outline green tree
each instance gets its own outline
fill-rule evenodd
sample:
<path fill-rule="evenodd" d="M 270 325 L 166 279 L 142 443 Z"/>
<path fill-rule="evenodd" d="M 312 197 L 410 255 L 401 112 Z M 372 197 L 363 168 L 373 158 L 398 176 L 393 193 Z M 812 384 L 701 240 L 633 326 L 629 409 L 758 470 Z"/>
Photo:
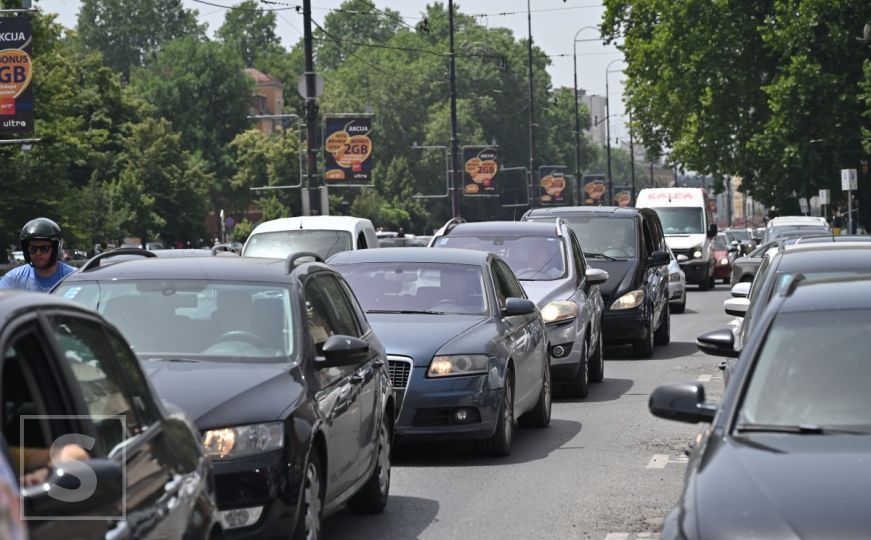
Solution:
<path fill-rule="evenodd" d="M 250 188 L 266 186 L 291 186 L 300 184 L 299 153 L 299 141 L 295 130 L 285 132 L 280 127 L 275 134 L 267 135 L 253 129 L 241 133 L 230 143 L 229 148 L 235 168 L 235 172 L 229 181 L 230 209 L 237 212 L 246 210 L 255 199 Z M 283 218 L 291 215 L 290 209 L 300 207 L 299 190 L 283 189 L 270 192 L 270 198 L 275 198 L 282 206 Z"/>
<path fill-rule="evenodd" d="M 197 11 L 185 9 L 181 0 L 83 0 L 79 11 L 77 28 L 79 40 L 85 49 L 102 53 L 106 64 L 116 71 L 128 76 L 132 68 L 144 65 L 151 54 L 157 52 L 165 42 L 187 36 L 203 38 L 205 27 L 197 24 Z"/>
<path fill-rule="evenodd" d="M 232 9 L 226 11 L 224 22 L 215 34 L 219 40 L 236 50 L 241 55 L 246 68 L 255 66 L 257 58 L 267 54 L 282 51 L 280 40 L 276 33 L 276 16 L 274 12 L 258 9 L 259 3 L 253 0 L 245 0 Z"/>
<path fill-rule="evenodd" d="M 355 45 L 337 43 L 341 40 L 359 43 L 385 44 L 404 24 L 398 12 L 388 9 L 382 9 L 375 7 L 374 3 L 368 0 L 345 0 L 338 9 L 327 13 L 324 19 L 324 27 L 315 29 L 314 36 L 317 41 L 315 45 L 316 65 L 323 71 L 335 70 L 347 60 L 360 61 L 356 53 L 360 48 Z"/>

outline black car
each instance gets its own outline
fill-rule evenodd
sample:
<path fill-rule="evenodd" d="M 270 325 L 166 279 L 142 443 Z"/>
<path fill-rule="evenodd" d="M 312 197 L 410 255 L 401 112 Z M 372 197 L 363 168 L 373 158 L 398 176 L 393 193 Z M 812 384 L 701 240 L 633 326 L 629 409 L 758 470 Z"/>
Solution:
<path fill-rule="evenodd" d="M 12 456 L 16 473 L 23 470 L 21 497 L 31 539 L 81 538 L 212 538 L 221 531 L 214 503 L 212 470 L 200 444 L 198 433 L 184 415 L 165 407 L 156 397 L 129 346 L 116 329 L 96 313 L 70 301 L 44 294 L 0 291 L 0 372 L 2 379 L 3 437 Z M 54 467 L 50 467 L 48 448 L 75 449 L 82 462 L 52 458 Z"/>
<path fill-rule="evenodd" d="M 646 358 L 652 355 L 655 344 L 664 345 L 670 341 L 669 282 L 668 266 L 670 258 L 659 218 L 655 210 L 643 208 L 605 207 L 588 206 L 539 208 L 531 210 L 523 217 L 524 221 L 552 221 L 557 217 L 562 218 L 576 234 L 588 264 L 608 272 L 608 281 L 600 286 L 604 306 L 603 321 L 604 340 L 606 345 L 632 344 L 636 357 Z"/>
<path fill-rule="evenodd" d="M 304 261 L 317 256 L 299 252 L 286 260 L 230 257 L 161 258 L 145 252 L 137 259 L 102 266 L 96 258 L 59 285 L 53 292 L 91 306 L 116 324 L 127 337 L 162 398 L 183 408 L 195 421 L 214 466 L 217 504 L 226 537 L 300 536 L 319 535 L 321 517 L 347 502 L 353 511 L 380 512 L 387 503 L 390 475 L 390 449 L 394 418 L 393 393 L 385 365 L 385 352 L 344 279 L 324 264 Z"/>
<path fill-rule="evenodd" d="M 661 539 L 760 538 L 867 538 L 871 527 L 868 487 L 871 483 L 871 470 L 867 463 L 871 447 L 871 306 L 871 280 L 864 278 L 804 278 L 796 277 L 772 301 L 743 351 L 737 370 L 719 405 L 706 402 L 704 386 L 698 383 L 673 384 L 656 388 L 649 400 L 650 411 L 658 417 L 692 423 L 712 423 L 697 439 L 691 454 L 680 500 L 664 521 Z M 699 336 L 701 350 L 730 350 L 731 343 Z"/>
<path fill-rule="evenodd" d="M 516 417 L 524 424 L 541 427 L 549 425 L 551 409 L 550 373 L 544 324 L 534 303 L 526 298 L 525 293 L 506 263 L 493 254 L 463 249 L 387 248 L 340 252 L 328 260 L 351 283 L 379 336 L 385 341 L 394 385 L 402 398 L 396 426 L 396 437 L 406 440 L 451 439 L 477 439 L 484 454 L 509 455 Z"/>
<path fill-rule="evenodd" d="M 495 253 L 508 264 L 529 296 L 540 308 L 546 325 L 552 377 L 572 397 L 587 397 L 590 382 L 601 382 L 604 377 L 602 322 L 603 304 L 599 286 L 609 278 L 603 270 L 589 268 L 575 234 L 563 221 L 556 219 L 548 223 L 510 222 L 457 223 L 444 227 L 433 237 L 432 246 L 438 248 L 463 248 Z"/>

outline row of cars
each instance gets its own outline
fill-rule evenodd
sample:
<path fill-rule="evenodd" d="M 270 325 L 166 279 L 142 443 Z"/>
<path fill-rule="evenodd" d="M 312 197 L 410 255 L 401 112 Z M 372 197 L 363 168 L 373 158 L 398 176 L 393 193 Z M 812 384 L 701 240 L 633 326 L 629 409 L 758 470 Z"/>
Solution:
<path fill-rule="evenodd" d="M 771 245 L 763 243 L 758 269 L 749 281 L 737 282 L 723 308 L 736 319 L 730 327 L 697 336 L 699 350 L 725 359 L 720 365 L 724 372 L 725 392 L 719 404 L 708 401 L 701 383 L 672 384 L 656 388 L 648 405 L 653 415 L 678 421 L 707 424 L 693 443 L 682 496 L 663 524 L 662 539 L 778 537 L 783 538 L 864 538 L 871 529 L 871 520 L 865 510 L 869 502 L 867 491 L 871 475 L 864 463 L 871 447 L 871 368 L 866 351 L 871 344 L 871 237 L 833 236 L 826 225 L 814 218 L 790 217 L 770 221 L 765 237 L 777 239 Z"/>

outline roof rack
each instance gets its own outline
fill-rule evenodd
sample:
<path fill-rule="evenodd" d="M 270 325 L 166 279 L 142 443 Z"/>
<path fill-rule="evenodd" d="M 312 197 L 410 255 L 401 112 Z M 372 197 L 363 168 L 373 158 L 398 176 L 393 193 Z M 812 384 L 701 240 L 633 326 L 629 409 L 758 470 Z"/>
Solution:
<path fill-rule="evenodd" d="M 315 263 L 316 262 L 324 263 L 324 259 L 318 254 L 313 252 L 304 252 L 300 252 L 294 253 L 288 256 L 286 260 L 287 266 L 287 272 L 288 274 L 292 273 L 298 263 L 300 259 L 308 257 L 313 259 Z"/>
<path fill-rule="evenodd" d="M 792 296 L 799 284 L 807 278 L 803 273 L 799 273 L 794 275 L 788 284 L 785 291 L 784 290 L 783 296 L 788 297 Z"/>
<path fill-rule="evenodd" d="M 211 248 L 211 255 L 214 256 L 218 255 L 220 253 L 231 253 L 235 255 L 239 255 L 240 254 L 230 247 L 226 245 L 216 245 Z"/>
<path fill-rule="evenodd" d="M 567 225 L 565 221 L 560 217 L 556 217 L 558 218 L 555 218 L 555 227 L 557 235 L 557 236 L 562 237 L 563 235 L 562 230 L 562 226 Z"/>
<path fill-rule="evenodd" d="M 468 223 L 465 219 L 461 217 L 456 217 L 447 221 L 433 236 L 434 240 L 436 237 L 448 235 L 455 227 L 461 224 Z"/>
<path fill-rule="evenodd" d="M 123 255 L 136 255 L 148 258 L 158 256 L 154 253 L 144 249 L 132 247 L 122 247 L 101 253 L 90 259 L 81 267 L 81 271 L 85 272 L 100 266 L 101 261 L 113 257 Z"/>

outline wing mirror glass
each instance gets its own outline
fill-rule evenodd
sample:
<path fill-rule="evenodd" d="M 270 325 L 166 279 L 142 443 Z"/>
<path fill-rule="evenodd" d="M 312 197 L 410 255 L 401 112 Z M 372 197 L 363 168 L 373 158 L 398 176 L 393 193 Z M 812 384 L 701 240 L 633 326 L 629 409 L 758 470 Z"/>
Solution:
<path fill-rule="evenodd" d="M 718 233 L 718 228 L 716 224 L 712 223 L 709 227 L 707 233 L 707 237 L 712 238 L 716 237 Z"/>
<path fill-rule="evenodd" d="M 741 353 L 734 348 L 734 335 L 731 328 L 723 328 L 699 335 L 696 340 L 696 344 L 700 351 L 714 356 L 727 357 L 736 357 Z"/>

